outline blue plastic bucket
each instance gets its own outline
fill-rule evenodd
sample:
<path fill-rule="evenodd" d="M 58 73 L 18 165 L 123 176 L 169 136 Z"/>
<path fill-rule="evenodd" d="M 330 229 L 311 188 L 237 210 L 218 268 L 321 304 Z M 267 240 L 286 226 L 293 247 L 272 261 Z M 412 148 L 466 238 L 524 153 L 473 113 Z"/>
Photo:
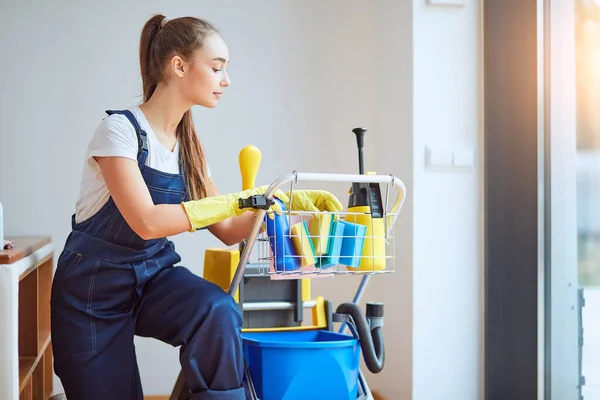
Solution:
<path fill-rule="evenodd" d="M 323 330 L 311 330 L 309 331 L 278 331 L 254 333 L 243 333 L 244 352 L 252 380 L 258 396 L 261 400 L 317 400 L 321 399 L 356 400 L 357 396 L 358 376 L 360 350 L 358 342 L 354 337 Z"/>

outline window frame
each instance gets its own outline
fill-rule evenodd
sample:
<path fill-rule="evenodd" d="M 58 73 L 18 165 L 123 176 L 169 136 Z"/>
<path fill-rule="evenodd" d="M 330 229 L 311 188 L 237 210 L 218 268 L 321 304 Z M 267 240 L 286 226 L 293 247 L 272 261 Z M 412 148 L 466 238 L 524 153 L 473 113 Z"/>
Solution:
<path fill-rule="evenodd" d="M 574 36 L 574 6 L 559 0 L 514 0 L 500 1 L 484 0 L 483 14 L 484 52 L 484 200 L 485 204 L 484 341 L 484 399 L 530 399 L 563 400 L 580 399 L 578 301 L 576 237 L 575 168 L 576 135 L 568 131 L 575 121 L 573 68 L 568 67 L 574 44 L 567 41 Z"/>

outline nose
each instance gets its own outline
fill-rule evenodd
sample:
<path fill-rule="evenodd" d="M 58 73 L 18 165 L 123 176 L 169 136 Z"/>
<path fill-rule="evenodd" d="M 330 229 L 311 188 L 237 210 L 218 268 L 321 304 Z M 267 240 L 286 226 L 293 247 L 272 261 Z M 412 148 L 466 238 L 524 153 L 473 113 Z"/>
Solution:
<path fill-rule="evenodd" d="M 221 82 L 221 86 L 223 87 L 227 87 L 231 85 L 231 80 L 229 79 L 229 75 L 226 73 L 224 74 L 224 78 Z"/>

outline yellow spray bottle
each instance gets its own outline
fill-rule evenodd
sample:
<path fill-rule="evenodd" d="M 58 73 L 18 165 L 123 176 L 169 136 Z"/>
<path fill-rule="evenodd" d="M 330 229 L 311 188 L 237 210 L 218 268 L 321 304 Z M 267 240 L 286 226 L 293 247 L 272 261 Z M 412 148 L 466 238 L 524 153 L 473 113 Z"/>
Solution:
<path fill-rule="evenodd" d="M 386 258 L 384 213 L 380 188 L 378 183 L 357 183 L 352 183 L 348 205 L 348 214 L 345 218 L 346 221 L 364 225 L 367 227 L 365 239 L 360 261 L 358 268 L 346 267 L 351 270 L 370 271 L 379 271 L 385 269 L 386 263 Z M 352 130 L 356 135 L 359 159 L 359 173 L 364 175 L 363 152 L 365 128 L 356 128 Z"/>

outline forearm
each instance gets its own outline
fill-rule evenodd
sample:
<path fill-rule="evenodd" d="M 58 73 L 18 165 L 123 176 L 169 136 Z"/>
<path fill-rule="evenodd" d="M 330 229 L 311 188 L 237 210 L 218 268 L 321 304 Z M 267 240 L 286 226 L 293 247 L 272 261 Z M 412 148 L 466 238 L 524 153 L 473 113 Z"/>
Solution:
<path fill-rule="evenodd" d="M 188 231 L 212 226 L 226 220 L 235 215 L 240 215 L 242 211 L 237 208 L 236 198 L 229 195 L 219 195 L 213 185 L 209 185 L 212 196 L 197 200 L 188 201 L 182 204 L 154 204 L 145 182 L 142 177 L 136 162 L 130 159 L 121 157 L 99 157 L 97 160 L 112 198 L 129 226 L 143 239 L 155 239 L 174 235 Z M 223 239 L 228 242 L 239 242 L 249 230 L 251 225 L 251 216 L 245 216 L 223 225 L 224 229 L 220 233 Z"/>
<path fill-rule="evenodd" d="M 152 207 L 147 214 L 145 220 L 138 224 L 138 234 L 146 240 L 151 239 L 171 236 L 185 232 L 190 231 L 193 226 L 182 204 L 160 204 Z M 211 212 L 209 219 L 194 228 L 198 229 L 208 226 L 212 233 L 227 245 L 231 245 L 239 242 L 248 236 L 251 229 L 255 213 L 251 212 L 247 212 L 239 216 L 231 216 L 227 213 L 220 212 L 216 209 L 215 212 Z"/>
<path fill-rule="evenodd" d="M 233 245 L 240 242 L 248 237 L 255 219 L 256 213 L 254 212 L 245 212 L 243 215 L 232 217 L 224 221 L 211 225 L 209 229 L 213 235 L 223 242 L 227 246 Z"/>
<path fill-rule="evenodd" d="M 146 240 L 172 236 L 189 231 L 192 227 L 189 219 L 182 205 L 180 204 L 158 204 L 151 207 L 144 213 L 142 219 L 135 224 L 136 233 Z"/>

